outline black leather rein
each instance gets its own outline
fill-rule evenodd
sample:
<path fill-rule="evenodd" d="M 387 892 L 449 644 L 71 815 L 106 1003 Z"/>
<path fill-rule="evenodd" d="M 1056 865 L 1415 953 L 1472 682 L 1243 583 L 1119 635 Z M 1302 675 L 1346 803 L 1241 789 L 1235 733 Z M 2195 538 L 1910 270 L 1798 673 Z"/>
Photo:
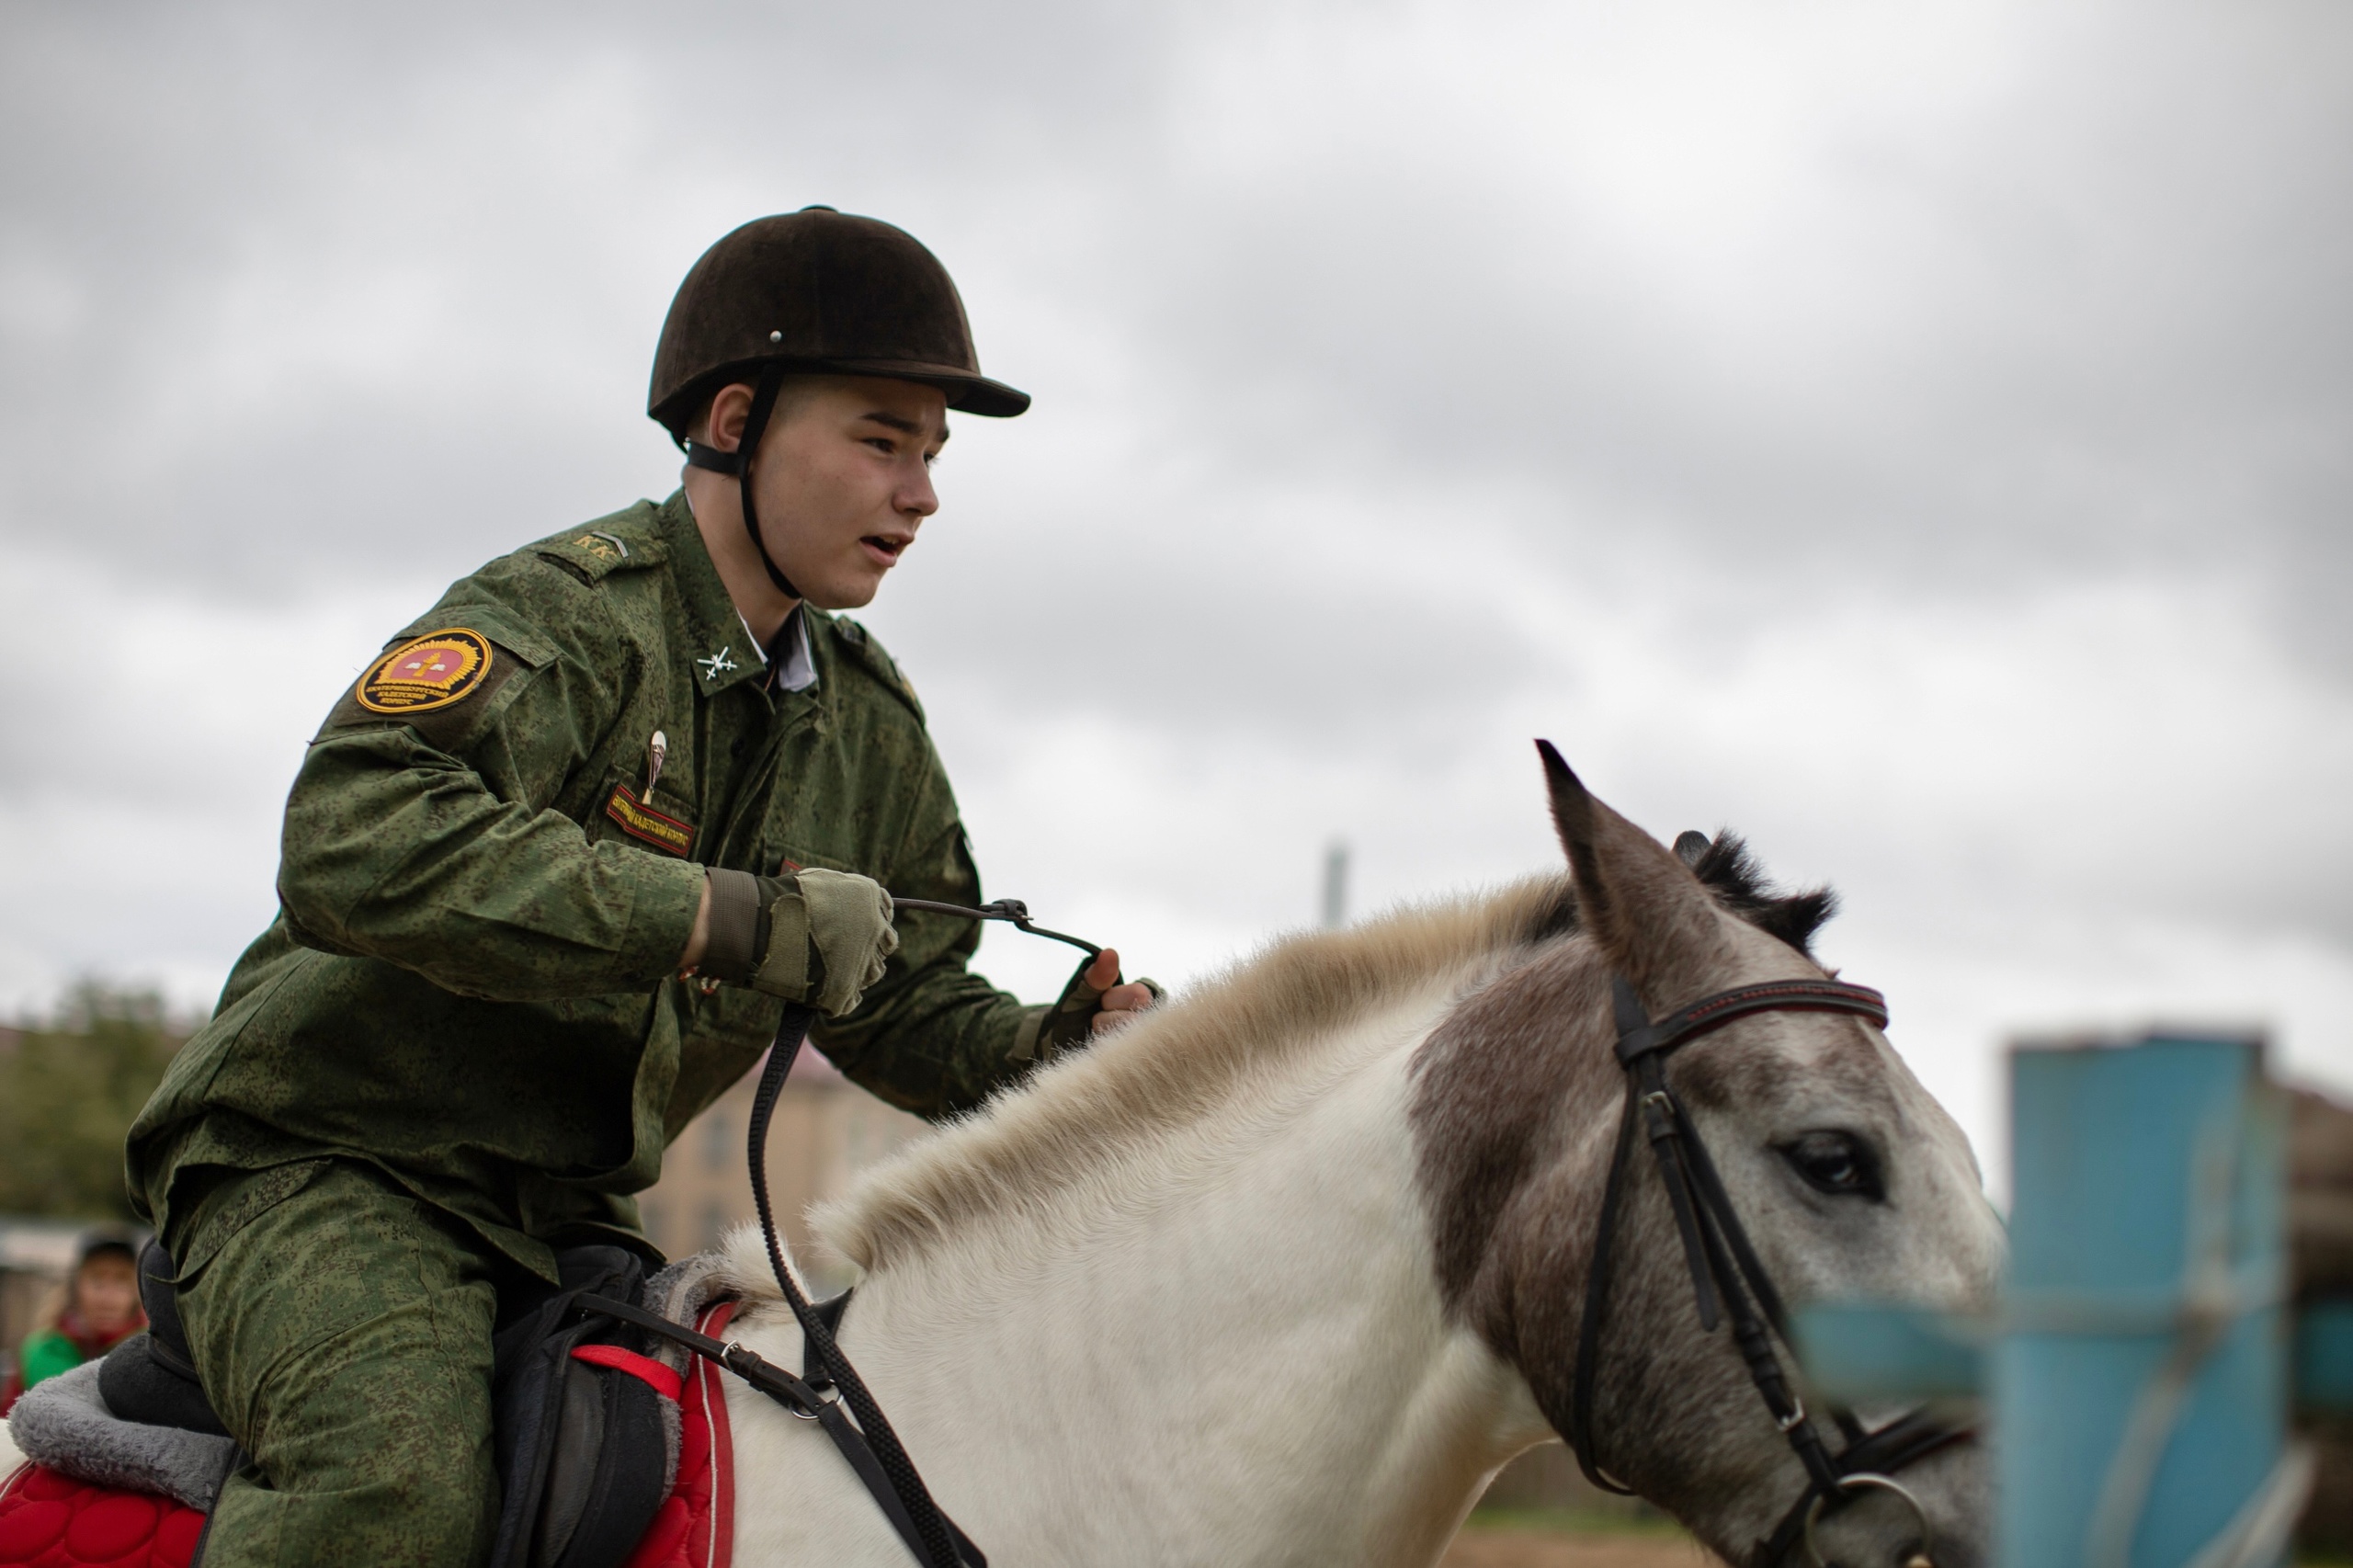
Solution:
<path fill-rule="evenodd" d="M 1703 1330 L 1710 1333 L 1728 1315 L 1733 1341 L 1768 1410 L 1808 1473 L 1808 1486 L 1757 1547 L 1754 1568 L 1771 1568 L 1795 1545 L 1816 1508 L 1836 1508 L 1862 1474 L 1879 1479 L 1972 1434 L 1918 1409 L 1869 1432 L 1847 1411 L 1834 1416 L 1847 1446 L 1834 1456 L 1783 1371 L 1773 1338 L 1788 1338 L 1785 1310 L 1696 1129 L 1665 1077 L 1666 1056 L 1733 1020 L 1769 1011 L 1836 1012 L 1858 1016 L 1882 1028 L 1888 1021 L 1884 997 L 1873 989 L 1824 980 L 1772 982 L 1722 991 L 1654 1022 L 1623 978 L 1612 979 L 1618 1058 L 1628 1078 L 1623 1113 L 1602 1200 L 1579 1332 L 1572 1400 L 1570 1441 L 1586 1479 L 1605 1490 L 1623 1494 L 1631 1490 L 1607 1475 L 1596 1454 L 1594 1413 L 1602 1334 L 1612 1278 L 1613 1244 L 1638 1128 L 1650 1142 L 1679 1233 Z"/>
<path fill-rule="evenodd" d="M 1006 921 L 1026 933 L 1074 946 L 1095 957 L 1103 951 L 1099 946 L 1073 936 L 1036 926 L 1030 918 L 1026 903 L 1017 899 L 1000 899 L 981 906 L 964 906 L 946 903 L 893 896 L 893 910 L 910 910 L 940 914 L 979 921 Z"/>
<path fill-rule="evenodd" d="M 805 1378 L 795 1378 L 737 1344 L 722 1344 L 650 1313 L 597 1298 L 582 1298 L 580 1307 L 621 1319 L 726 1367 L 798 1417 L 817 1422 L 835 1444 L 917 1562 L 931 1568 L 987 1568 L 986 1557 L 936 1502 L 878 1403 L 835 1339 L 835 1318 L 845 1302 L 812 1304 L 785 1262 L 767 1182 L 764 1150 L 781 1089 L 816 1015 L 804 1006 L 786 1006 L 755 1093 L 747 1132 L 747 1162 L 755 1204 L 774 1278 L 804 1338 Z M 976 907 L 909 898 L 893 898 L 893 911 L 920 911 L 980 921 L 1004 921 L 1029 934 L 1065 943 L 1097 957 L 1104 949 L 1081 938 L 1034 925 L 1022 901 L 1006 899 Z"/>

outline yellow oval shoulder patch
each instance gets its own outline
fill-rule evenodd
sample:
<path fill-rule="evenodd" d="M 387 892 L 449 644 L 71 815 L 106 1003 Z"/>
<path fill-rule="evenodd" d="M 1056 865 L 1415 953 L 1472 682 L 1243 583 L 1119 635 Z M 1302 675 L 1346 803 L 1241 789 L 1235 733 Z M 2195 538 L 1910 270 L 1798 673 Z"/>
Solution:
<path fill-rule="evenodd" d="M 361 677 L 354 695 L 362 707 L 379 713 L 406 715 L 445 708 L 460 701 L 479 687 L 493 665 L 493 649 L 485 637 L 469 629 L 452 628 L 419 637 L 382 655 Z"/>

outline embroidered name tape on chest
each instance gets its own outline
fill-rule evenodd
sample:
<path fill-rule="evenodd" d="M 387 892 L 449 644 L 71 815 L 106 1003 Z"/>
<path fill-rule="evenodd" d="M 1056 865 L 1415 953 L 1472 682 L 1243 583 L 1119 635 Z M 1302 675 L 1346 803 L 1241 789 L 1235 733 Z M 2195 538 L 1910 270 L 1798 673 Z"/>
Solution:
<path fill-rule="evenodd" d="M 381 656 L 361 677 L 354 695 L 362 707 L 381 714 L 411 714 L 449 707 L 479 688 L 491 669 L 494 657 L 492 646 L 481 633 L 452 627 L 414 640 Z"/>
<path fill-rule="evenodd" d="M 645 806 L 625 783 L 616 785 L 605 807 L 606 814 L 631 835 L 681 858 L 688 856 L 696 831 L 693 825 Z"/>

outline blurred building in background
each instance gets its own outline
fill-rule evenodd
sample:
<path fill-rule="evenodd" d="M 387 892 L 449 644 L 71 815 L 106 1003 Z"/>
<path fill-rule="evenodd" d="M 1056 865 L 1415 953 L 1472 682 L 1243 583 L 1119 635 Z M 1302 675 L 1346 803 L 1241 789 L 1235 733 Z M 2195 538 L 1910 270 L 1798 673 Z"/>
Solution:
<path fill-rule="evenodd" d="M 1324 930 L 1337 930 L 1347 924 L 1349 848 L 1346 841 L 1335 839 L 1327 847 L 1324 858 L 1322 886 L 1320 922 Z"/>
<path fill-rule="evenodd" d="M 811 1241 L 805 1212 L 812 1205 L 841 1194 L 856 1176 L 926 1130 L 920 1119 L 893 1108 L 845 1079 L 822 1054 L 805 1046 L 787 1081 L 767 1136 L 767 1166 L 770 1195 L 784 1239 L 813 1280 L 828 1284 L 846 1281 L 847 1270 L 838 1259 L 818 1254 Z M 672 1259 L 714 1247 L 733 1226 L 756 1219 L 748 1177 L 746 1141 L 753 1095 L 760 1073 L 756 1067 L 685 1129 L 665 1153 L 661 1180 L 638 1199 L 645 1234 Z"/>

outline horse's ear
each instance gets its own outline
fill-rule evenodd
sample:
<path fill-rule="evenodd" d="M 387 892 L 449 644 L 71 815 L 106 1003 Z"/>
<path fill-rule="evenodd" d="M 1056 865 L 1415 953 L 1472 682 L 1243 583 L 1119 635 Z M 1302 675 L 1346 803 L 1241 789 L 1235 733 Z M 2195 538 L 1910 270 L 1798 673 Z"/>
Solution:
<path fill-rule="evenodd" d="M 1589 793 L 1548 740 L 1536 742 L 1546 772 L 1552 814 L 1570 863 L 1583 928 L 1597 941 L 1610 962 L 1655 1009 L 1685 1001 L 1707 987 L 1712 971 L 1730 956 L 1719 908 L 1677 855 Z"/>

